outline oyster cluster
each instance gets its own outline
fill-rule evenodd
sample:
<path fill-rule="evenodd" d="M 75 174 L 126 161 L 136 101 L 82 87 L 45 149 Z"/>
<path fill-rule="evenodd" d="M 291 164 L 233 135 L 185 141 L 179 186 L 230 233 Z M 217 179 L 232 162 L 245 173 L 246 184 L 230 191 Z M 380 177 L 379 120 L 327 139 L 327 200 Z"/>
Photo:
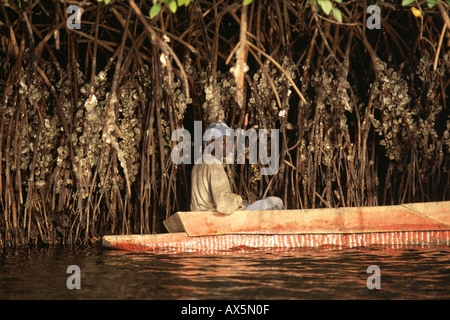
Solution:
<path fill-rule="evenodd" d="M 62 135 L 61 122 L 57 114 L 57 110 L 51 106 L 44 102 L 49 100 L 50 93 L 43 81 L 32 72 L 28 72 L 22 68 L 19 82 L 18 98 L 20 102 L 17 108 L 5 106 L 6 110 L 5 124 L 7 128 L 13 123 L 14 132 L 11 136 L 12 139 L 18 139 L 17 144 L 13 143 L 9 156 L 10 163 L 6 163 L 12 171 L 32 169 L 31 168 L 35 156 L 34 169 L 34 175 L 28 177 L 30 183 L 32 182 L 38 189 L 44 187 L 49 176 L 53 171 L 55 149 L 55 145 L 59 144 Z M 49 70 L 49 63 L 43 63 L 42 70 Z M 50 73 L 48 78 L 53 79 L 53 75 Z"/>
<path fill-rule="evenodd" d="M 221 121 L 226 121 L 227 115 L 232 108 L 229 108 L 233 105 L 236 91 L 232 74 L 229 72 L 223 72 L 217 69 L 215 72 L 211 72 L 211 63 L 207 67 L 200 70 L 193 65 L 191 59 L 187 57 L 184 65 L 186 73 L 191 77 L 195 85 L 196 92 L 204 93 L 204 100 L 202 104 L 203 114 L 203 119 L 206 124 Z"/>
<path fill-rule="evenodd" d="M 443 62 L 437 70 L 433 71 L 433 59 L 427 51 L 423 51 L 417 68 L 408 75 L 387 67 L 386 63 L 379 60 L 376 67 L 379 74 L 379 80 L 373 84 L 374 107 L 380 111 L 379 118 L 372 115 L 371 119 L 374 129 L 383 137 L 379 144 L 385 147 L 386 156 L 397 164 L 397 168 L 401 171 L 405 170 L 404 161 L 408 159 L 412 149 L 420 153 L 418 159 L 437 160 L 442 157 L 443 145 L 447 145 L 445 131 L 441 138 L 436 128 L 437 117 L 441 114 L 442 110 L 440 99 L 436 96 L 440 89 L 439 77 L 445 78 L 450 71 L 447 54 L 443 57 Z"/>
<path fill-rule="evenodd" d="M 310 86 L 314 89 L 315 97 L 314 102 L 315 106 L 314 113 L 316 114 L 309 113 L 309 117 L 305 117 L 304 126 L 305 130 L 310 131 L 311 135 L 315 139 L 309 139 L 307 147 L 308 151 L 314 153 L 318 154 L 320 162 L 327 167 L 331 167 L 335 148 L 337 146 L 346 146 L 348 160 L 352 160 L 352 153 L 353 143 L 349 133 L 349 121 L 345 112 L 347 111 L 351 112 L 352 108 L 347 90 L 350 86 L 344 71 L 345 65 L 338 67 L 331 65 L 325 66 L 321 65 L 311 78 Z M 306 143 L 302 142 L 301 150 Z M 337 140 L 343 138 L 345 142 Z"/>
<path fill-rule="evenodd" d="M 408 83 L 402 74 L 391 67 L 389 68 L 386 63 L 377 58 L 375 68 L 378 73 L 378 81 L 372 84 L 374 107 L 380 111 L 380 119 L 372 118 L 371 120 L 376 132 L 383 136 L 380 145 L 384 146 L 386 151 L 386 156 L 393 161 L 400 162 L 405 157 L 408 135 L 407 128 L 404 122 L 405 121 L 409 124 L 413 124 L 413 118 L 417 113 L 416 109 L 411 107 L 411 97 Z"/>
<path fill-rule="evenodd" d="M 284 73 L 277 68 L 270 60 L 266 60 L 263 66 L 258 69 L 253 75 L 251 79 L 251 95 L 248 101 L 248 107 L 249 113 L 254 115 L 249 118 L 249 126 L 255 129 L 271 129 L 277 120 L 283 123 L 287 129 L 292 130 L 294 126 L 287 121 L 290 104 L 289 101 L 292 85 Z M 296 67 L 292 60 L 286 55 L 283 59 L 281 66 L 291 79 L 294 80 L 296 76 Z M 250 164 L 250 184 L 256 184 L 262 177 L 259 169 L 259 165 Z M 263 153 L 270 154 L 269 145 L 269 139 L 267 144 L 262 144 L 260 139 L 259 147 Z M 278 102 L 273 88 L 274 86 L 281 103 L 281 107 Z M 267 131 L 269 138 L 271 139 L 270 135 L 271 131 Z M 245 156 L 248 158 L 248 151 Z"/>
<path fill-rule="evenodd" d="M 253 75 L 252 95 L 249 99 L 248 104 L 250 110 L 254 110 L 256 122 L 252 125 L 256 128 L 268 128 L 276 121 L 287 117 L 289 109 L 289 98 L 291 94 L 291 89 L 292 85 L 288 80 L 285 74 L 273 65 L 270 60 L 266 60 L 263 68 L 259 68 Z M 296 67 L 292 60 L 288 56 L 284 56 L 281 66 L 293 81 L 296 75 L 295 71 Z M 274 86 L 281 104 L 281 107 L 278 102 L 273 88 Z M 292 124 L 286 123 L 288 129 L 293 129 Z"/>
<path fill-rule="evenodd" d="M 172 131 L 183 126 L 183 122 L 187 106 L 192 103 L 192 98 L 186 96 L 186 95 L 181 82 L 177 77 L 173 77 L 166 67 L 163 67 L 162 72 L 162 85 L 161 108 L 161 121 L 163 133 L 163 137 L 165 144 L 166 157 L 168 155 L 172 145 L 171 138 Z M 171 121 L 173 122 L 171 127 Z"/>
<path fill-rule="evenodd" d="M 80 90 L 80 95 L 75 116 L 75 129 L 72 134 L 71 139 L 72 147 L 74 151 L 74 163 L 71 164 L 78 181 L 80 181 L 80 196 L 84 199 L 88 197 L 89 193 L 89 189 L 93 183 L 92 178 L 94 171 L 99 165 L 99 160 L 103 147 L 101 138 L 105 120 L 107 107 L 106 103 L 109 93 L 107 94 L 103 91 L 97 90 L 94 95 L 89 96 L 90 82 L 81 82 L 79 78 Z M 109 149 L 106 145 L 107 149 L 103 150 L 103 155 L 105 163 L 99 175 L 101 181 L 99 186 L 108 190 L 111 186 L 111 181 L 105 182 L 103 178 L 105 175 L 109 157 Z M 103 86 L 107 81 L 99 74 L 95 79 L 95 87 Z M 60 158 L 67 159 L 66 152 L 63 146 L 58 151 Z"/>
<path fill-rule="evenodd" d="M 132 86 L 125 86 L 120 95 L 120 105 L 119 128 L 123 136 L 122 140 L 119 142 L 119 146 L 123 153 L 127 163 L 130 182 L 134 182 L 137 174 L 138 174 L 140 165 L 140 158 L 139 147 L 142 135 L 142 121 L 138 117 L 138 111 L 140 99 L 138 89 Z"/>
<path fill-rule="evenodd" d="M 202 71 L 200 74 L 200 79 L 199 84 L 204 85 L 205 101 L 203 104 L 204 116 L 205 123 L 210 123 L 220 121 L 225 121 L 226 113 L 230 108 L 234 102 L 234 99 L 236 91 L 231 73 L 224 73 L 219 71 L 214 75 L 208 77 L 206 72 Z"/>

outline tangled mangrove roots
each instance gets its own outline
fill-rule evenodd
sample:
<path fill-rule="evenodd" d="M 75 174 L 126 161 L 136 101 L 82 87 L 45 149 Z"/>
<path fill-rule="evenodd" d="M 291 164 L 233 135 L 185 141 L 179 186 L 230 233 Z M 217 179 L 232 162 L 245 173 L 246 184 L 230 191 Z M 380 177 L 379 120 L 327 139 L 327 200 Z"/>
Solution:
<path fill-rule="evenodd" d="M 310 1 L 276 0 L 254 0 L 247 7 L 235 0 L 195 0 L 173 13 L 165 5 L 152 20 L 147 15 L 154 1 L 111 1 L 108 5 L 94 1 L 0 1 L 0 171 L 0 246 L 27 244 L 83 244 L 95 242 L 103 234 L 149 233 L 162 231 L 160 222 L 175 211 L 189 209 L 190 165 L 172 163 L 170 153 L 177 141 L 171 141 L 171 132 L 180 127 L 193 132 L 193 121 L 225 121 L 233 128 L 280 128 L 280 168 L 275 176 L 260 175 L 261 164 L 231 165 L 228 170 L 234 190 L 251 202 L 268 195 L 281 196 L 288 209 L 347 206 L 387 205 L 408 202 L 449 200 L 450 128 L 448 91 L 450 83 L 450 30 L 449 7 L 443 0 L 430 9 L 424 1 L 414 2 L 415 12 L 396 1 L 376 2 L 381 9 L 381 29 L 366 28 L 368 1 L 346 1 L 342 4 L 334 3 L 342 15 L 342 23 L 326 15 Z M 79 5 L 83 12 L 79 29 L 69 29 L 67 7 L 71 4 Z"/>

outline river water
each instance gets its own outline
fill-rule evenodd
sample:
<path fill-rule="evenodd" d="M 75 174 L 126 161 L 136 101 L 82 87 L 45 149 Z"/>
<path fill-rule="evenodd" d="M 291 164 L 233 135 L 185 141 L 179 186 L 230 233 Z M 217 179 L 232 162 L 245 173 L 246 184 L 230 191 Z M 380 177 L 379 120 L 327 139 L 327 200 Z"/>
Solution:
<path fill-rule="evenodd" d="M 231 251 L 214 254 L 188 253 L 130 253 L 105 250 L 101 248 L 43 248 L 7 250 L 0 251 L 0 299 L 194 299 L 270 299 L 450 299 L 450 247 L 405 247 L 395 248 L 382 246 L 371 248 L 304 248 L 280 251 L 274 250 Z M 79 274 L 67 269 L 71 264 L 79 267 Z M 68 289 L 68 283 L 74 284 L 78 282 L 81 289 Z"/>

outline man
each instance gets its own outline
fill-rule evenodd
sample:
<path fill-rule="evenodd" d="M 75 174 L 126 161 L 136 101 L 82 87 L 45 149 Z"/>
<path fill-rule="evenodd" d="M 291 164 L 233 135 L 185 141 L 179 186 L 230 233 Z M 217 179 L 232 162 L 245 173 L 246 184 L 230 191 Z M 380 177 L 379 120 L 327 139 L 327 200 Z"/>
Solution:
<path fill-rule="evenodd" d="M 230 214 L 237 210 L 283 210 L 283 201 L 276 197 L 270 197 L 257 201 L 246 208 L 241 196 L 231 192 L 231 189 L 222 159 L 226 155 L 223 151 L 231 149 L 232 141 L 231 135 L 232 129 L 222 122 L 210 124 L 205 137 L 208 141 L 208 147 L 214 147 L 213 152 L 204 154 L 201 164 L 194 164 L 192 171 L 191 204 L 191 211 L 217 211 L 224 214 Z"/>

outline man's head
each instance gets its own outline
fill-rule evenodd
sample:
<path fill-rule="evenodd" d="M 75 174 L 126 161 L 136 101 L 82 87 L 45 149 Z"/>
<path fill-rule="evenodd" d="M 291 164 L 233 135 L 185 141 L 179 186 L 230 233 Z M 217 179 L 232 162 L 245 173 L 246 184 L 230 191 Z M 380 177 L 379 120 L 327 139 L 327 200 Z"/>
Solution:
<path fill-rule="evenodd" d="M 214 151 L 216 158 L 222 156 L 226 156 L 225 151 L 231 151 L 232 145 L 233 130 L 229 126 L 223 122 L 215 122 L 210 125 L 204 134 L 204 141 L 207 141 L 207 144 L 213 144 Z"/>

